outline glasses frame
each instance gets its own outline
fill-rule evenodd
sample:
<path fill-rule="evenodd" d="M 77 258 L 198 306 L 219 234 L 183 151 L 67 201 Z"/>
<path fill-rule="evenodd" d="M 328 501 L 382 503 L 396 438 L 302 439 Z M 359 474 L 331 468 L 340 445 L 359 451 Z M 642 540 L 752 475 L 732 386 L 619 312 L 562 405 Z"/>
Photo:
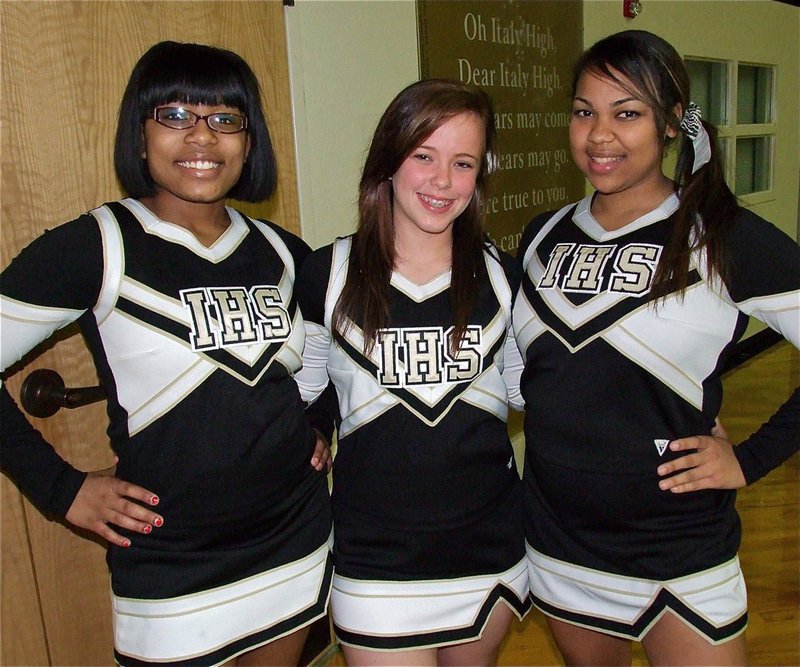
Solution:
<path fill-rule="evenodd" d="M 230 135 L 239 133 L 247 130 L 248 124 L 248 120 L 246 116 L 229 112 L 216 112 L 205 115 L 201 115 L 194 112 L 181 106 L 167 105 L 155 107 L 148 117 L 164 127 L 178 131 L 192 129 L 201 121 L 205 121 L 208 128 L 212 131 L 217 133 Z M 190 119 L 193 119 L 192 124 L 187 127 L 181 128 L 177 128 L 167 124 L 158 118 L 158 112 L 163 109 L 179 109 L 190 115 Z M 209 123 L 207 119 L 220 114 L 226 114 L 237 117 L 242 119 L 243 123 L 242 128 L 229 132 L 224 131 L 214 128 Z"/>

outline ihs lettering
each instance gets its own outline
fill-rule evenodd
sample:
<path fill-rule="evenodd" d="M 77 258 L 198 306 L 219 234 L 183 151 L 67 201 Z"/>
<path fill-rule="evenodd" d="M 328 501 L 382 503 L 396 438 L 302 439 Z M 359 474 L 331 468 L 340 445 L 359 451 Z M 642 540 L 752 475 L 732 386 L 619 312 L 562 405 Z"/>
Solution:
<path fill-rule="evenodd" d="M 201 351 L 261 342 L 273 342 L 285 340 L 292 334 L 291 321 L 278 288 L 273 286 L 256 286 L 249 289 L 239 287 L 219 288 L 201 288 L 182 290 L 180 294 L 182 302 L 189 312 L 191 319 L 190 342 L 193 350 Z"/>
<path fill-rule="evenodd" d="M 456 355 L 451 355 L 453 327 L 445 330 L 441 327 L 386 328 L 380 331 L 377 349 L 379 356 L 378 380 L 383 387 L 395 387 L 463 382 L 472 380 L 482 372 L 482 330 L 480 326 L 470 325 L 467 330 Z"/>
<path fill-rule="evenodd" d="M 639 297 L 646 295 L 649 291 L 662 248 L 652 244 L 629 244 L 624 246 L 562 243 L 555 246 L 550 254 L 546 268 L 537 285 L 538 289 L 550 289 L 559 288 L 565 292 L 596 294 L 607 292 Z M 608 262 L 612 262 L 610 270 L 605 270 Z"/>

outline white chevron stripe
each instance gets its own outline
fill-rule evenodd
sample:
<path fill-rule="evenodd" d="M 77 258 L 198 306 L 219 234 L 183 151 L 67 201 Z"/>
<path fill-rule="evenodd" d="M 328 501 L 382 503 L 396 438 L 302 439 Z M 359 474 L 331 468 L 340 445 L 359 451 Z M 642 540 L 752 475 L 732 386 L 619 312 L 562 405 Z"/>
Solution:
<path fill-rule="evenodd" d="M 20 359 L 34 347 L 48 338 L 57 330 L 77 320 L 84 311 L 80 310 L 36 306 L 18 301 L 0 294 L 0 356 L 2 360 L 2 369 L 4 370 Z"/>
<path fill-rule="evenodd" d="M 188 229 L 158 218 L 153 213 L 137 200 L 131 199 L 125 199 L 120 202 L 135 216 L 147 233 L 163 239 L 186 247 L 199 257 L 213 263 L 222 262 L 234 252 L 249 232 L 247 225 L 234 209 L 226 207 L 231 224 L 215 242 L 209 247 L 202 244 Z"/>
<path fill-rule="evenodd" d="M 94 311 L 97 322 L 101 324 L 111 312 L 117 300 L 125 270 L 125 261 L 121 231 L 108 206 L 102 206 L 91 211 L 98 223 L 103 243 L 104 263 L 103 280 L 101 289 Z"/>

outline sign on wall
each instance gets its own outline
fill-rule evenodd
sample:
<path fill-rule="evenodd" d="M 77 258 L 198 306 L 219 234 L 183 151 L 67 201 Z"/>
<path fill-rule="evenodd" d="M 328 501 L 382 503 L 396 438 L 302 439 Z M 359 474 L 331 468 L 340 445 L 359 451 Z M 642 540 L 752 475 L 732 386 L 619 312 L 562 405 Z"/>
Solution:
<path fill-rule="evenodd" d="M 557 209 L 584 196 L 584 178 L 572 163 L 568 143 L 572 67 L 582 51 L 582 2 L 568 0 L 417 0 L 421 72 L 423 78 L 438 77 L 454 79 L 482 88 L 493 98 L 498 139 L 498 170 L 493 176 L 491 193 L 487 203 L 487 225 L 490 234 L 500 248 L 514 254 L 523 228 L 536 213 Z"/>

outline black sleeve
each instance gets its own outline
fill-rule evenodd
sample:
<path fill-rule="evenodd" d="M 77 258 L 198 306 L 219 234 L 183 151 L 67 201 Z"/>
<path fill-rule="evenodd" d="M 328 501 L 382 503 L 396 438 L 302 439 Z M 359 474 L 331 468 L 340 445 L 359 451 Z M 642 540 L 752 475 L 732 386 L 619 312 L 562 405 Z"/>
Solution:
<path fill-rule="evenodd" d="M 45 515 L 65 517 L 87 474 L 77 470 L 61 458 L 39 432 L 32 427 L 3 385 L 0 389 L 0 418 L 2 425 L 0 432 L 0 470 L 11 479 L 34 505 Z"/>
<path fill-rule="evenodd" d="M 325 304 L 333 253 L 333 245 L 328 245 L 312 252 L 302 266 L 295 284 L 295 294 L 305 319 L 324 327 Z"/>
<path fill-rule="evenodd" d="M 332 258 L 332 246 L 329 245 L 312 252 L 307 258 L 300 270 L 295 286 L 295 293 L 305 320 L 324 326 L 325 299 Z M 316 400 L 307 407 L 306 414 L 312 426 L 321 433 L 331 442 L 334 431 L 340 421 L 338 397 L 333 383 L 329 381 L 326 387 Z"/>
<path fill-rule="evenodd" d="M 490 252 L 489 254 L 493 261 L 499 261 L 509 285 L 511 293 L 511 304 L 512 308 L 522 280 L 523 272 L 520 260 L 506 252 L 500 249 L 490 241 L 487 244 L 493 246 L 496 257 Z"/>
<path fill-rule="evenodd" d="M 732 299 L 738 304 L 754 298 L 796 291 L 800 288 L 800 245 L 777 227 L 749 210 L 740 209 L 726 239 L 726 244 L 729 249 L 730 277 L 726 286 Z"/>
<path fill-rule="evenodd" d="M 749 307 L 752 315 L 787 335 L 787 331 L 796 331 L 797 327 L 790 324 L 793 317 L 796 326 L 797 309 L 771 303 L 773 298 L 794 294 L 794 304 L 800 303 L 800 249 L 795 241 L 768 221 L 745 209 L 740 209 L 726 239 L 729 250 L 730 274 L 727 286 L 731 298 L 738 304 L 763 304 Z M 753 483 L 780 465 L 800 448 L 800 389 L 796 389 L 788 401 L 759 429 L 734 449 L 748 485 Z M 799 345 L 795 338 L 791 343 Z"/>
<path fill-rule="evenodd" d="M 332 382 L 328 382 L 326 387 L 316 400 L 306 408 L 306 415 L 313 428 L 317 429 L 327 440 L 330 444 L 332 441 L 332 436 L 340 421 L 338 397 L 334 386 Z"/>
<path fill-rule="evenodd" d="M 26 303 L 79 310 L 93 307 L 97 302 L 103 279 L 103 256 L 102 241 L 97 221 L 87 214 L 73 221 L 46 231 L 22 250 L 0 274 L 0 293 Z"/>
<path fill-rule="evenodd" d="M 96 220 L 89 214 L 78 219 L 47 231 L 22 250 L 0 276 L 0 291 L 4 296 L 32 306 L 32 318 L 38 306 L 72 309 L 77 311 L 89 309 L 95 305 L 102 285 L 103 269 L 102 241 Z M 66 462 L 30 423 L 3 385 L 0 390 L 0 468 L 44 515 L 61 517 L 65 516 L 86 476 Z M 31 350 L 39 341 L 15 341 L 14 350 Z"/>
<path fill-rule="evenodd" d="M 512 301 L 518 291 L 522 280 L 523 273 L 520 259 L 502 251 L 498 251 L 503 268 L 512 292 Z"/>
<path fill-rule="evenodd" d="M 753 483 L 780 465 L 800 449 L 800 388 L 797 388 L 789 399 L 772 417 L 747 439 L 733 449 L 748 484 Z"/>

